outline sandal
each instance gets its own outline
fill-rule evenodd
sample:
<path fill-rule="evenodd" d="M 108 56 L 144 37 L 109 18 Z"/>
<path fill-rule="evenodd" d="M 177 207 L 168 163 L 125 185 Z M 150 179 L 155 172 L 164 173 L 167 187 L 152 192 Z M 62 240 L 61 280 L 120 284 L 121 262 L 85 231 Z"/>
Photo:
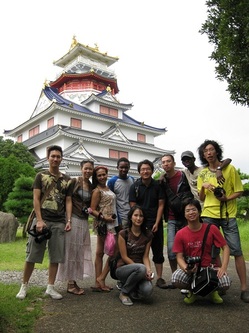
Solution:
<path fill-rule="evenodd" d="M 102 287 L 100 286 L 92 286 L 91 288 L 93 292 L 109 292 L 113 289 L 110 289 L 110 288 L 106 286 Z"/>
<path fill-rule="evenodd" d="M 75 281 L 72 283 L 68 283 L 67 292 L 75 295 L 85 295 L 84 289 L 80 288 Z"/>

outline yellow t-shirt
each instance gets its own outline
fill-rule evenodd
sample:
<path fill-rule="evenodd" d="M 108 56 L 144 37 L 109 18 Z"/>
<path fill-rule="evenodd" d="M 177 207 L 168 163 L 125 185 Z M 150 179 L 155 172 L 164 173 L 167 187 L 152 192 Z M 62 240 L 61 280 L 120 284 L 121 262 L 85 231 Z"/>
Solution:
<path fill-rule="evenodd" d="M 230 196 L 232 194 L 236 192 L 243 192 L 243 186 L 241 180 L 237 171 L 234 166 L 230 164 L 225 168 L 221 170 L 225 179 L 225 183 L 221 186 L 226 192 L 226 196 Z M 212 191 L 205 190 L 205 195 L 206 195 L 202 212 L 202 216 L 205 217 L 215 218 L 220 219 L 220 202 L 215 196 Z M 198 192 L 200 192 L 203 183 L 207 182 L 217 187 L 219 186 L 217 180 L 215 172 L 211 172 L 207 166 L 200 172 L 198 176 L 197 183 Z M 227 205 L 224 203 L 222 207 L 222 218 L 226 218 L 226 209 L 229 215 L 229 218 L 235 218 L 237 213 L 237 206 L 236 199 L 227 201 Z"/>

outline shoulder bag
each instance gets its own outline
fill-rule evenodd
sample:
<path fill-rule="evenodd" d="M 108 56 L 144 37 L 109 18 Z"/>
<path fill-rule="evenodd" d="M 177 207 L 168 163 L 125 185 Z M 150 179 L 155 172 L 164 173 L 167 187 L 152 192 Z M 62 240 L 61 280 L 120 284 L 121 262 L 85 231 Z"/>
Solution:
<path fill-rule="evenodd" d="M 217 289 L 219 280 L 217 276 L 217 271 L 212 267 L 214 266 L 210 266 L 203 268 L 201 268 L 201 263 L 200 263 L 191 285 L 191 289 L 193 293 L 201 296 L 204 297 L 206 296 Z M 206 228 L 203 240 L 202 247 L 201 258 L 203 254 L 206 241 L 207 235 L 212 224 L 208 224 L 207 228 Z M 211 264 L 212 264 L 215 258 L 213 256 L 212 259 Z"/>

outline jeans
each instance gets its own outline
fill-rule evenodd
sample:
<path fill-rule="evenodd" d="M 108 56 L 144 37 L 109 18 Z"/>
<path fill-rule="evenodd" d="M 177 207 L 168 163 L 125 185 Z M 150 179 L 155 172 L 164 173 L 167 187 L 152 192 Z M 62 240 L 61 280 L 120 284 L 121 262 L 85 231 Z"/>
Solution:
<path fill-rule="evenodd" d="M 121 291 L 123 293 L 128 294 L 132 292 L 132 291 L 136 292 L 139 298 L 143 299 L 147 298 L 151 296 L 153 287 L 151 281 L 146 280 L 146 268 L 144 264 L 138 263 L 134 263 L 132 264 L 124 265 L 116 269 L 116 275 L 118 279 L 121 283 L 122 284 Z"/>
<path fill-rule="evenodd" d="M 169 220 L 167 224 L 167 247 L 168 259 L 171 260 L 175 260 L 176 258 L 176 254 L 172 252 L 173 245 L 175 236 L 177 231 L 186 225 L 184 221 L 173 220 Z"/>
<path fill-rule="evenodd" d="M 230 249 L 230 255 L 233 256 L 240 256 L 243 254 L 242 251 L 240 237 L 239 231 L 236 219 L 234 218 L 230 218 L 228 223 L 226 219 L 218 219 L 206 217 L 202 217 L 203 222 L 208 223 L 210 223 L 215 225 L 220 229 L 221 227 L 226 241 Z"/>

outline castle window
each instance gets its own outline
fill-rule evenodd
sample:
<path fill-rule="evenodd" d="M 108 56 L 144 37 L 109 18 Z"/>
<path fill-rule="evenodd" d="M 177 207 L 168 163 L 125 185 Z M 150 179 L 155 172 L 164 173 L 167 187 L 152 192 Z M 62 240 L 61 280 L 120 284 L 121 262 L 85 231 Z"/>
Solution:
<path fill-rule="evenodd" d="M 54 126 L 54 117 L 53 117 L 47 120 L 47 128 L 50 128 Z"/>
<path fill-rule="evenodd" d="M 114 150 L 110 149 L 109 152 L 109 158 L 118 159 L 122 157 L 124 157 L 128 158 L 128 152 Z"/>
<path fill-rule="evenodd" d="M 81 129 L 82 127 L 82 121 L 80 119 L 72 118 L 71 119 L 71 127 L 77 128 Z"/>
<path fill-rule="evenodd" d="M 146 136 L 144 134 L 138 133 L 137 134 L 137 141 L 140 142 L 146 142 Z"/>
<path fill-rule="evenodd" d="M 23 141 L 22 136 L 22 134 L 17 137 L 17 142 L 21 143 Z"/>
<path fill-rule="evenodd" d="M 113 117 L 118 118 L 118 110 L 116 109 L 111 108 L 104 106 L 100 105 L 100 114 L 108 115 Z"/>
<path fill-rule="evenodd" d="M 38 134 L 39 134 L 40 130 L 39 132 L 39 125 L 29 130 L 29 138 L 30 138 Z"/>

